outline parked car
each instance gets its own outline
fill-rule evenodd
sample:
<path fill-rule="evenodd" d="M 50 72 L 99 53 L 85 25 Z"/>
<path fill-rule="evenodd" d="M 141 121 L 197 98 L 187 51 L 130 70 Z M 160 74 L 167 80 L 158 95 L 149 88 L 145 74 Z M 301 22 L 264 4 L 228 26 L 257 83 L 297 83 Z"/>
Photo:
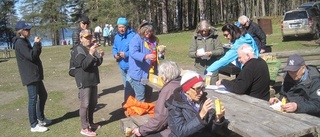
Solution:
<path fill-rule="evenodd" d="M 284 14 L 283 19 L 281 22 L 281 29 L 283 40 L 284 41 L 285 41 L 290 37 L 309 36 L 313 37 L 314 39 L 318 39 L 320 35 L 320 16 L 317 11 L 319 11 L 315 8 L 313 7 L 311 8 L 301 9 L 297 9 L 289 11 Z"/>
<path fill-rule="evenodd" d="M 305 9 L 313 7 L 319 10 L 320 12 L 320 1 L 318 2 L 310 2 L 301 4 L 298 8 L 303 9 Z"/>

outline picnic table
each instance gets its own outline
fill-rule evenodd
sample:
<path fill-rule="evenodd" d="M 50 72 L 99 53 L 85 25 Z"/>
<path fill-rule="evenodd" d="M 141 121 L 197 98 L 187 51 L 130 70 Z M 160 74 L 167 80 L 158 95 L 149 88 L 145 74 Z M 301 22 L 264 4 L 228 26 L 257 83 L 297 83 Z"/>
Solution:
<path fill-rule="evenodd" d="M 222 103 L 226 110 L 225 117 L 228 121 L 228 129 L 242 136 L 249 137 L 257 137 L 261 136 L 266 137 L 294 137 L 307 135 L 310 136 L 318 136 L 320 132 L 320 118 L 312 116 L 307 114 L 287 113 L 282 112 L 278 111 L 272 109 L 267 101 L 262 100 L 245 95 L 240 95 L 232 93 L 226 93 L 218 92 L 212 89 L 206 89 L 207 94 L 208 92 L 208 97 L 212 98 L 216 97 L 220 99 Z"/>

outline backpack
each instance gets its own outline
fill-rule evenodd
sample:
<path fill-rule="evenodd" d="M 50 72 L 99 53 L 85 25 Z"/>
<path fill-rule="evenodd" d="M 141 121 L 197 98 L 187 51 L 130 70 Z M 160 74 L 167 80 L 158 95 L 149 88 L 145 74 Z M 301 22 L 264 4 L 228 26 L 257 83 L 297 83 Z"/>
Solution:
<path fill-rule="evenodd" d="M 75 66 L 75 60 L 78 55 L 82 54 L 86 56 L 86 54 L 84 50 L 82 50 L 84 49 L 78 46 L 77 46 L 73 48 L 70 53 L 70 59 L 69 72 L 68 72 L 71 77 L 75 77 L 77 67 L 78 68 L 80 68 L 80 66 Z"/>

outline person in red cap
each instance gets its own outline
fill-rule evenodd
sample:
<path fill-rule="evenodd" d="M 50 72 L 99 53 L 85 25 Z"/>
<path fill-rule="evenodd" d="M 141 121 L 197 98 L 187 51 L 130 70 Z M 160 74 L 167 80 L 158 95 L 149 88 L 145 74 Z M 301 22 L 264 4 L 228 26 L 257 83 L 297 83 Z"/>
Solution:
<path fill-rule="evenodd" d="M 15 47 L 15 53 L 19 70 L 20 75 L 23 86 L 27 86 L 28 96 L 28 110 L 29 120 L 31 128 L 31 132 L 44 132 L 48 130 L 46 126 L 51 123 L 51 120 L 46 119 L 44 114 L 44 110 L 47 98 L 47 92 L 43 82 L 44 77 L 43 73 L 43 69 L 42 62 L 40 58 L 41 50 L 42 49 L 41 40 L 39 37 L 35 37 L 33 46 L 31 46 L 29 39 L 32 26 L 27 24 L 25 21 L 19 21 L 15 26 L 17 36 L 13 38 L 13 43 Z"/>
<path fill-rule="evenodd" d="M 170 97 L 165 103 L 166 108 L 168 109 L 169 115 L 168 120 L 168 124 L 171 130 L 170 137 L 176 137 L 199 136 L 203 137 L 207 136 L 211 137 L 215 135 L 220 128 L 225 122 L 224 113 L 225 115 L 225 110 L 223 106 L 222 107 L 221 114 L 216 114 L 213 101 L 205 96 L 208 94 L 204 92 L 205 86 L 202 77 L 197 73 L 193 71 L 186 71 L 182 76 L 180 83 L 180 87 L 176 89 Z"/>
<path fill-rule="evenodd" d="M 284 78 L 284 82 L 281 89 L 279 98 L 273 97 L 275 98 L 270 98 L 269 103 L 272 104 L 279 102 L 281 98 L 286 98 L 288 103 L 287 104 L 280 106 L 284 112 L 295 113 L 305 113 L 319 117 L 320 117 L 320 74 L 317 68 L 313 66 L 306 65 L 304 59 L 299 55 L 296 54 L 289 57 L 287 61 L 287 65 L 284 69 L 284 71 L 287 71 Z"/>

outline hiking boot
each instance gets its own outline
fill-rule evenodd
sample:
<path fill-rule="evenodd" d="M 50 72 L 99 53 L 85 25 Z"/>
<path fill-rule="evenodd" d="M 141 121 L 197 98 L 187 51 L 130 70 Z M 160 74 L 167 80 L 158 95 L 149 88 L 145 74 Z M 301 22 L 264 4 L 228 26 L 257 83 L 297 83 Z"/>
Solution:
<path fill-rule="evenodd" d="M 39 124 L 38 123 L 35 127 L 31 128 L 31 132 L 44 132 L 48 130 L 48 128 L 46 127 L 44 127 Z"/>
<path fill-rule="evenodd" d="M 88 129 L 82 129 L 80 133 L 83 135 L 88 136 L 96 136 L 96 133 Z"/>
<path fill-rule="evenodd" d="M 99 129 L 101 126 L 98 124 L 90 124 L 90 129 L 95 130 Z"/>
<path fill-rule="evenodd" d="M 45 118 L 41 121 L 42 120 L 38 120 L 38 124 L 42 126 L 46 126 L 52 123 L 52 121 Z"/>

